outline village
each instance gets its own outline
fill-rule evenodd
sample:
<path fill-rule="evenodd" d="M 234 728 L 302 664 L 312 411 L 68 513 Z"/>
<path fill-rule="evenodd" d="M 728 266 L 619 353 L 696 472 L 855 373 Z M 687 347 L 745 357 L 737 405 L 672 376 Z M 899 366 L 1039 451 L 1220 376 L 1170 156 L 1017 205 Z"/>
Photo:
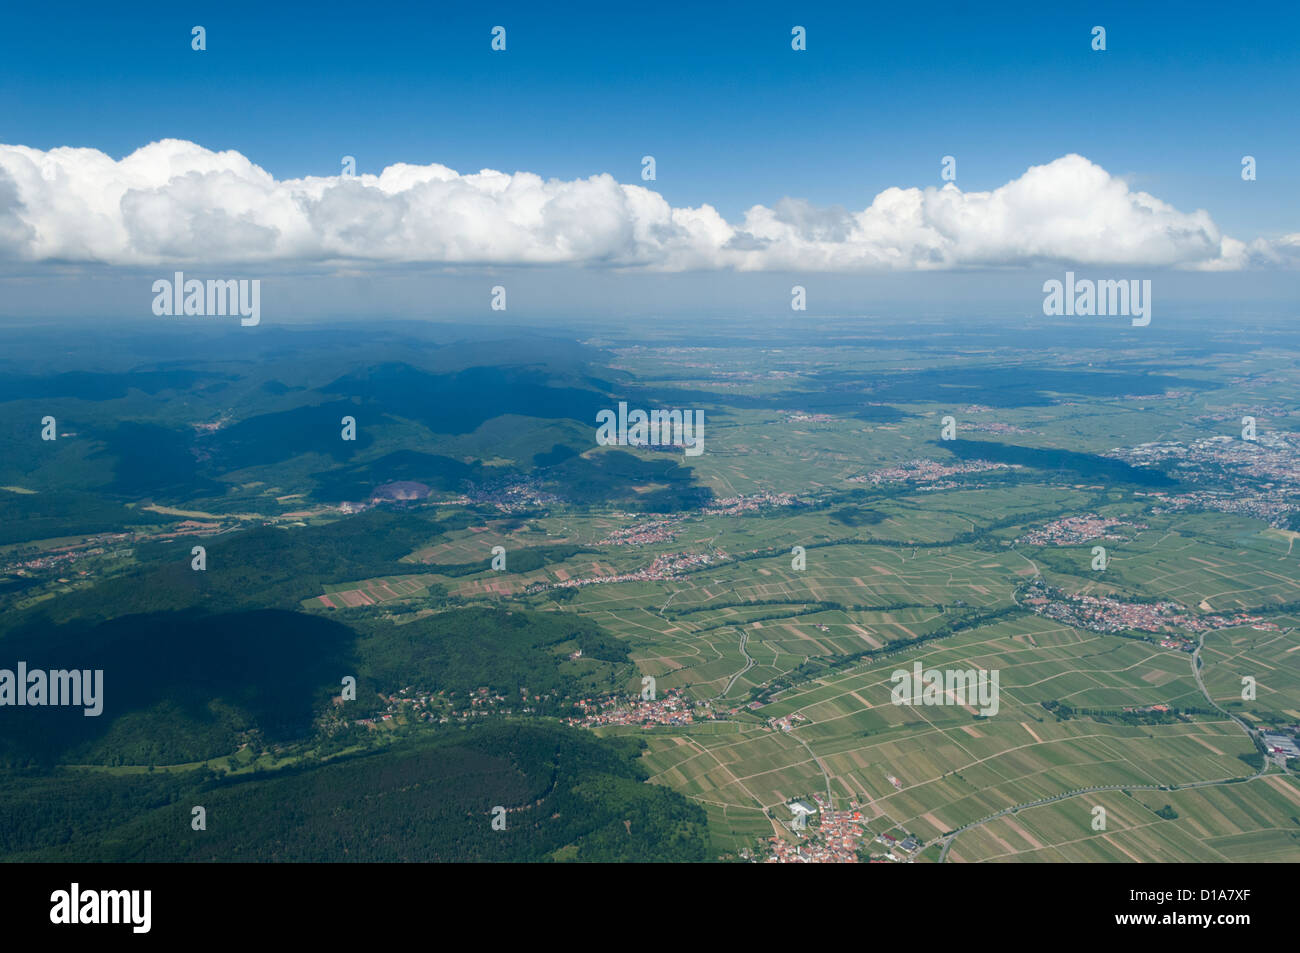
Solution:
<path fill-rule="evenodd" d="M 608 697 L 603 699 L 582 699 L 576 704 L 585 714 L 566 719 L 567 724 L 590 728 L 608 725 L 631 725 L 648 727 L 658 725 L 680 726 L 693 724 L 698 720 L 712 720 L 715 716 L 711 708 L 705 703 L 694 704 L 678 691 L 669 691 L 660 698 L 654 699 Z"/>
<path fill-rule="evenodd" d="M 598 545 L 643 545 L 673 541 L 678 532 L 676 527 L 685 519 L 681 515 L 639 523 L 629 527 L 615 530 L 599 541 Z"/>
<path fill-rule="evenodd" d="M 769 851 L 763 859 L 767 863 L 911 863 L 924 846 L 917 838 L 905 832 L 899 838 L 884 832 L 868 840 L 870 834 L 857 803 L 853 802 L 844 810 L 835 810 L 824 794 L 813 794 L 807 797 L 796 798 L 785 805 L 792 818 L 786 825 L 796 839 L 774 836 L 767 841 Z"/>
<path fill-rule="evenodd" d="M 898 465 L 873 471 L 867 474 L 849 478 L 848 482 L 878 485 L 882 483 L 932 483 L 952 476 L 997 471 L 1020 469 L 1019 465 L 1001 463 L 984 460 L 974 460 L 952 464 L 948 464 L 926 459 L 915 459 Z"/>
<path fill-rule="evenodd" d="M 686 571 L 702 567 L 727 558 L 727 552 L 715 550 L 711 553 L 678 553 L 656 556 L 648 567 L 628 573 L 579 577 L 552 583 L 534 583 L 524 590 L 530 594 L 551 589 L 579 588 L 589 585 L 635 581 L 654 581 L 679 579 Z"/>
<path fill-rule="evenodd" d="M 1147 525 L 1130 523 L 1118 518 L 1102 517 L 1096 514 L 1086 514 L 1056 520 L 1017 539 L 1017 543 L 1042 546 L 1049 545 L 1064 546 L 1081 544 L 1095 539 L 1124 540 L 1130 538 L 1115 531 L 1122 527 L 1139 530 L 1147 529 Z"/>
<path fill-rule="evenodd" d="M 553 693 L 531 693 L 521 686 L 517 700 L 483 686 L 478 688 L 465 699 L 457 699 L 456 692 L 421 692 L 411 685 L 389 694 L 377 693 L 385 707 L 381 712 L 370 718 L 353 719 L 351 724 L 371 728 L 380 727 L 403 718 L 437 724 L 464 723 L 473 719 L 491 716 L 509 716 L 515 714 L 536 714 L 560 704 L 563 700 Z M 333 696 L 333 704 L 336 709 L 343 704 L 342 696 Z"/>
<path fill-rule="evenodd" d="M 77 542 L 44 549 L 28 546 L 16 550 L 11 555 L 11 561 L 0 566 L 0 575 L 26 576 L 30 574 L 59 570 L 79 562 L 99 557 L 114 558 L 125 558 L 134 554 L 134 547 L 147 543 L 165 542 L 187 536 L 204 537 L 223 535 L 237 528 L 237 522 L 203 522 L 187 519 L 174 524 L 165 530 L 156 532 L 133 531 L 97 534 L 88 536 Z M 90 574 L 89 570 L 80 570 L 77 575 L 86 576 Z"/>
<path fill-rule="evenodd" d="M 641 545 L 668 542 L 675 538 L 680 531 L 680 525 L 688 519 L 685 514 L 638 522 L 632 526 L 611 531 L 606 537 L 599 541 L 599 545 Z M 757 512 L 764 509 L 800 505 L 804 502 L 791 493 L 762 492 L 714 499 L 700 509 L 700 514 L 712 516 L 734 516 Z"/>
<path fill-rule="evenodd" d="M 800 505 L 804 503 L 793 494 L 785 492 L 779 493 L 763 492 L 716 499 L 703 508 L 703 512 L 709 515 L 737 515 L 756 512 L 765 509 Z"/>
<path fill-rule="evenodd" d="M 1256 491 L 1242 487 L 1230 491 L 1200 490 L 1177 494 L 1154 492 L 1148 495 L 1159 502 L 1150 511 L 1155 514 L 1179 512 L 1213 511 L 1236 514 L 1260 519 L 1276 529 L 1289 526 L 1291 514 L 1300 512 L 1300 503 L 1296 502 L 1294 490 L 1274 488 Z"/>
<path fill-rule="evenodd" d="M 1079 628 L 1112 633 L 1128 630 L 1150 632 L 1178 629 L 1196 633 L 1248 625 L 1264 631 L 1269 625 L 1260 616 L 1242 612 L 1230 614 L 1193 615 L 1174 602 L 1126 603 L 1109 597 L 1089 595 L 1068 595 L 1048 585 L 1039 577 L 1029 584 L 1023 597 L 1023 603 L 1035 613 Z M 1166 647 L 1192 651 L 1194 647 L 1189 639 L 1174 635 L 1160 641 Z"/>
<path fill-rule="evenodd" d="M 1245 439 L 1239 436 L 1219 435 L 1200 438 L 1188 444 L 1175 441 L 1149 442 L 1126 448 L 1112 449 L 1104 455 L 1136 466 L 1148 466 L 1173 462 L 1181 476 L 1194 477 L 1200 482 L 1214 483 L 1230 482 L 1234 491 L 1240 492 L 1251 482 L 1258 484 L 1258 489 L 1300 486 L 1300 434 L 1262 430 L 1253 439 Z"/>

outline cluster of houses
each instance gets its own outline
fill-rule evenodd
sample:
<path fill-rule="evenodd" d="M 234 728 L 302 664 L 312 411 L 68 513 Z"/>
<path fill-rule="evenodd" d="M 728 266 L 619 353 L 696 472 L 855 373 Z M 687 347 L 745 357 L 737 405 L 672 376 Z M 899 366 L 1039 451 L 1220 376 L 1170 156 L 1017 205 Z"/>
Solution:
<path fill-rule="evenodd" d="M 934 460 L 916 459 L 898 465 L 873 471 L 866 475 L 849 478 L 848 482 L 870 483 L 876 485 L 883 483 L 927 483 L 937 481 L 951 476 L 992 471 L 1018 469 L 1019 465 L 982 460 L 976 460 L 954 463 L 941 463 Z"/>
<path fill-rule="evenodd" d="M 716 549 L 713 553 L 682 553 L 661 555 L 655 558 L 649 566 L 635 572 L 572 578 L 550 583 L 536 583 L 528 587 L 527 592 L 534 593 L 548 589 L 577 588 L 595 584 L 635 581 L 652 581 L 678 579 L 686 571 L 708 565 L 717 560 L 727 558 L 727 553 Z"/>
<path fill-rule="evenodd" d="M 770 839 L 771 851 L 765 861 L 769 863 L 857 863 L 866 858 L 873 862 L 891 862 L 910 863 L 924 846 L 918 838 L 904 831 L 900 838 L 884 832 L 873 839 L 884 849 L 868 851 L 863 840 L 870 835 L 861 812 L 853 802 L 847 810 L 835 810 L 826 796 L 815 794 L 808 797 L 794 799 L 785 805 L 791 816 L 788 826 L 795 838 L 775 837 Z"/>
<path fill-rule="evenodd" d="M 1261 627 L 1261 617 L 1243 612 L 1214 615 L 1193 615 L 1175 602 L 1128 603 L 1107 597 L 1083 594 L 1068 595 L 1048 587 L 1040 578 L 1031 583 L 1023 601 L 1033 612 L 1075 627 L 1104 632 L 1131 630 L 1153 632 L 1169 629 L 1184 629 L 1190 632 L 1199 632 L 1250 625 Z M 1172 638 L 1170 647 L 1184 648 L 1183 639 Z"/>
<path fill-rule="evenodd" d="M 796 712 L 782 717 L 769 719 L 767 723 L 770 728 L 774 730 L 779 730 L 783 732 L 789 732 L 800 723 L 808 720 L 806 716 Z"/>
<path fill-rule="evenodd" d="M 1139 466 L 1176 462 L 1181 473 L 1215 477 L 1227 471 L 1235 483 L 1253 481 L 1281 486 L 1296 487 L 1300 471 L 1300 434 L 1262 431 L 1253 439 L 1220 434 L 1201 438 L 1186 444 L 1174 441 L 1150 442 L 1127 448 L 1117 448 L 1107 452 L 1106 456 Z"/>
<path fill-rule="evenodd" d="M 585 714 L 567 719 L 568 724 L 584 727 L 596 727 L 604 725 L 635 725 L 639 726 L 670 725 L 678 726 L 694 724 L 697 717 L 708 720 L 715 716 L 707 705 L 695 705 L 678 691 L 671 691 L 656 699 L 630 699 L 608 698 L 598 702 L 593 699 L 581 699 L 577 705 Z"/>
<path fill-rule="evenodd" d="M 795 799 L 786 805 L 791 815 L 790 828 L 796 835 L 796 841 L 774 836 L 770 841 L 772 851 L 767 859 L 767 863 L 859 863 L 859 852 L 865 832 L 865 824 L 859 810 L 835 811 L 825 797 L 815 794 L 810 798 Z M 809 820 L 817 817 L 816 826 L 809 826 Z"/>
<path fill-rule="evenodd" d="M 599 545 L 641 545 L 671 541 L 677 534 L 676 526 L 682 521 L 683 517 L 677 516 L 640 523 L 631 527 L 615 530 L 603 539 L 599 541 Z"/>
<path fill-rule="evenodd" d="M 791 493 L 777 493 L 763 492 L 716 499 L 704 508 L 704 512 L 710 515 L 737 515 L 766 509 L 793 506 L 802 502 Z"/>
<path fill-rule="evenodd" d="M 1039 529 L 1031 531 L 1016 541 L 1020 543 L 1039 546 L 1052 545 L 1060 546 L 1081 544 L 1098 538 L 1121 540 L 1127 538 L 1114 531 L 1120 528 L 1147 529 L 1146 525 L 1132 524 L 1120 519 L 1092 514 L 1068 517 L 1051 522 Z"/>
<path fill-rule="evenodd" d="M 983 432 L 999 434 L 1023 434 L 1031 432 L 1023 428 L 1001 422 L 991 421 L 975 421 L 973 422 L 964 422 L 962 426 L 965 431 Z"/>
<path fill-rule="evenodd" d="M 1152 507 L 1152 512 L 1158 514 L 1170 512 L 1197 511 L 1203 510 L 1230 513 L 1261 519 L 1274 528 L 1283 527 L 1289 523 L 1289 515 L 1300 510 L 1300 506 L 1294 502 L 1294 491 L 1275 488 L 1254 491 L 1241 486 L 1229 492 L 1213 490 L 1197 490 L 1180 494 L 1157 492 L 1149 494 L 1160 501 L 1158 505 Z"/>
<path fill-rule="evenodd" d="M 391 694 L 377 693 L 385 705 L 384 711 L 373 718 L 353 719 L 355 725 L 373 728 L 392 721 L 403 712 L 408 719 L 439 724 L 445 724 L 455 721 L 464 723 L 470 719 L 495 715 L 531 714 L 558 700 L 558 693 L 530 693 L 526 687 L 520 687 L 518 700 L 483 687 L 474 690 L 465 698 L 458 700 L 455 692 L 426 692 L 408 686 Z M 334 696 L 333 703 L 337 707 L 343 704 L 342 696 Z"/>

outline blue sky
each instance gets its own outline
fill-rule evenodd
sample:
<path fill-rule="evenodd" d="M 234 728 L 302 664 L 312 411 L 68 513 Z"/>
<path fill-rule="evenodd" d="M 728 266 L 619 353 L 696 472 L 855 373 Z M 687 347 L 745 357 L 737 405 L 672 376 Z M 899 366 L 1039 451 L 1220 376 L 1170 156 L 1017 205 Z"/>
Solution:
<path fill-rule="evenodd" d="M 496 281 L 511 282 L 511 316 L 700 309 L 787 314 L 791 284 L 808 285 L 810 313 L 869 313 L 882 302 L 960 310 L 970 302 L 1024 316 L 1039 309 L 1041 283 L 1071 268 L 1100 277 L 1156 278 L 1160 302 L 1272 300 L 1290 315 L 1300 294 L 1300 133 L 1294 116 L 1300 15 L 1293 7 L 1142 3 L 848 5 L 739 3 L 678 6 L 647 3 L 542 5 L 158 3 L 12 10 L 0 38 L 0 315 L 75 314 L 103 308 L 147 319 L 153 278 L 183 267 L 191 274 L 267 277 L 267 307 L 282 320 L 360 313 L 457 316 L 475 313 Z M 283 180 L 339 176 L 342 156 L 354 155 L 365 183 L 335 178 L 321 191 Z M 372 177 L 396 163 L 450 166 L 460 177 L 425 170 L 383 181 Z M 958 193 L 939 192 L 942 156 L 956 156 Z M 507 52 L 489 48 L 494 25 L 507 27 Z M 1256 157 L 1258 180 L 1241 180 L 1241 156 Z M 791 51 L 792 26 L 807 28 L 807 51 Z M 655 156 L 658 178 L 642 182 L 640 158 Z M 191 50 L 192 26 L 207 28 L 207 50 Z M 1106 51 L 1091 49 L 1093 26 L 1106 27 Z M 102 151 L 105 156 L 49 153 L 66 145 Z M 481 168 L 542 176 L 480 177 Z"/>
<path fill-rule="evenodd" d="M 954 154 L 963 190 L 995 188 L 1035 165 L 1075 151 L 1185 212 L 1205 207 L 1224 231 L 1245 239 L 1294 231 L 1300 184 L 1300 143 L 1293 111 L 1300 75 L 1294 48 L 1300 17 L 1291 6 L 1212 7 L 1186 3 L 1025 5 L 946 4 L 887 5 L 729 4 L 680 10 L 657 3 L 569 5 L 554 11 L 537 5 L 339 4 L 312 5 L 146 3 L 76 8 L 11 8 L 0 45 L 0 142 L 38 147 L 92 146 L 118 158 L 153 140 L 175 136 L 215 149 L 236 149 L 278 177 L 337 174 L 341 155 L 356 155 L 360 171 L 376 172 L 392 162 L 441 163 L 465 172 L 487 167 L 570 179 L 604 171 L 637 183 L 643 153 L 657 156 L 657 189 L 674 207 L 712 203 L 727 218 L 789 195 L 860 210 L 884 187 L 938 185 L 939 157 Z M 1238 173 L 1243 153 L 1257 156 L 1260 180 L 1243 184 Z M 489 50 L 489 29 L 499 23 L 509 30 L 506 54 Z M 197 23 L 208 28 L 208 51 L 191 52 L 188 31 Z M 808 28 L 808 52 L 790 51 L 790 27 Z M 1107 27 L 1108 51 L 1090 50 L 1090 29 Z"/>

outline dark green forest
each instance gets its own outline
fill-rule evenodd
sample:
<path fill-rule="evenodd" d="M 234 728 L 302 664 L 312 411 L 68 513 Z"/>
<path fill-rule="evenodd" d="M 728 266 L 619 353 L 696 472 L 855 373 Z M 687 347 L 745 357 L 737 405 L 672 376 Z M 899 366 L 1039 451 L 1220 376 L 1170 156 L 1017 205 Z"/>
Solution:
<path fill-rule="evenodd" d="M 655 862 L 707 860 L 704 810 L 667 788 L 646 783 L 637 759 L 640 742 L 634 739 L 598 739 L 588 734 L 539 723 L 501 722 L 456 729 L 330 763 L 311 763 L 271 774 L 222 778 L 209 771 L 111 776 L 67 768 L 47 775 L 9 775 L 0 780 L 0 859 L 63 861 L 572 861 Z M 506 807 L 506 830 L 492 829 L 493 807 Z M 206 831 L 192 829 L 193 807 L 206 809 Z"/>

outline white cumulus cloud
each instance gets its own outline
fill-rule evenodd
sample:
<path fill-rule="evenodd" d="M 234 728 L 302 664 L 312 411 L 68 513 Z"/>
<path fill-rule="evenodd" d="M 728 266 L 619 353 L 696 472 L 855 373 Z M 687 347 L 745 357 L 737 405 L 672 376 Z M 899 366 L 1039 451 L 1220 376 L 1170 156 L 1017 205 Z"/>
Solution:
<path fill-rule="evenodd" d="M 577 264 L 673 271 L 696 269 L 854 271 L 1000 267 L 1046 262 L 1233 270 L 1262 265 L 1293 266 L 1300 260 L 1300 236 L 1246 242 L 1223 235 L 1206 211 L 1181 212 L 1078 155 L 1065 155 L 989 192 L 963 192 L 955 186 L 885 189 L 859 212 L 792 199 L 750 208 L 739 222 L 727 222 L 713 207 L 674 208 L 656 191 L 602 174 L 570 181 L 486 170 L 466 175 L 441 165 L 392 165 L 378 174 L 277 180 L 237 151 L 213 152 L 191 142 L 170 139 L 150 144 L 118 161 L 95 149 L 0 146 L 0 260 L 149 266 L 242 262 L 277 263 Z"/>

